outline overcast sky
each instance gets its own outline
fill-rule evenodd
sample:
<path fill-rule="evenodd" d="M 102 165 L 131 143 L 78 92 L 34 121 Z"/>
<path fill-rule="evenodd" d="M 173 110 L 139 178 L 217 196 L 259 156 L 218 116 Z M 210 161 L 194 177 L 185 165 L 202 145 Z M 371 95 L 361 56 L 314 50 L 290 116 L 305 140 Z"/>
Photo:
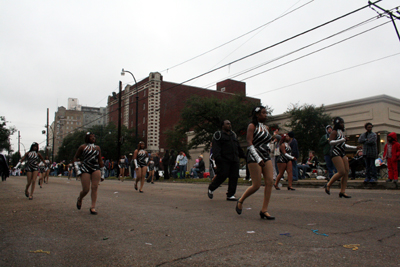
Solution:
<path fill-rule="evenodd" d="M 134 82 L 131 76 L 120 76 L 121 68 L 131 71 L 138 81 L 148 76 L 150 72 L 160 71 L 165 81 L 180 83 L 261 50 L 368 4 L 368 0 L 254 0 L 250 1 L 222 0 L 91 1 L 43 1 L 1 0 L 0 5 L 0 115 L 21 132 L 21 141 L 27 149 L 34 140 L 45 146 L 45 135 L 40 134 L 46 123 L 46 109 L 50 108 L 50 125 L 58 106 L 67 106 L 68 97 L 78 98 L 81 105 L 89 106 L 106 106 L 108 95 L 117 90 L 119 79 L 125 84 Z M 377 18 L 377 13 L 368 7 L 347 17 L 244 59 L 187 83 L 194 86 L 215 88 L 216 82 L 229 78 L 246 82 L 247 95 L 260 98 L 263 104 L 273 108 L 273 115 L 284 113 L 292 103 L 326 105 L 382 94 L 400 98 L 398 81 L 400 66 L 400 43 L 390 19 L 386 17 Z M 400 0 L 383 0 L 377 4 L 387 10 L 400 5 Z M 321 40 L 374 17 L 372 21 L 323 41 Z M 388 21 L 388 23 L 358 36 L 351 37 Z M 12 138 L 13 149 L 17 150 L 17 133 Z M 239 73 L 263 64 L 259 68 L 238 76 Z M 212 51 L 183 64 L 176 65 L 211 50 Z M 321 42 L 299 51 L 294 52 L 317 41 Z"/>

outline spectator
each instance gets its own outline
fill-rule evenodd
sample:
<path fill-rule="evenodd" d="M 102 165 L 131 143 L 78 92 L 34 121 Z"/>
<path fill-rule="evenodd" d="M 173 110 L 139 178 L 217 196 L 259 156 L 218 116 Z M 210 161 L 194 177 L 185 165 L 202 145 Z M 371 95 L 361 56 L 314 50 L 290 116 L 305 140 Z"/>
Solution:
<path fill-rule="evenodd" d="M 363 157 L 363 153 L 362 150 L 358 150 L 355 154 L 353 158 L 349 162 L 349 166 L 351 170 L 351 180 L 355 180 L 356 176 L 356 171 L 358 166 L 363 166 L 364 168 L 364 164 L 362 162 Z"/>
<path fill-rule="evenodd" d="M 160 159 L 159 154 L 157 151 L 156 154 L 155 152 L 153 156 L 154 166 L 154 176 L 156 181 L 159 180 L 160 176 L 159 177 L 160 163 Z"/>
<path fill-rule="evenodd" d="M 197 166 L 193 168 L 192 168 L 191 172 L 193 172 L 193 177 L 196 178 L 203 178 L 202 176 L 205 171 L 205 165 L 203 159 L 203 155 L 200 155 L 198 159 Z M 201 177 L 198 176 L 200 175 Z"/>
<path fill-rule="evenodd" d="M 176 166 L 180 175 L 180 179 L 184 179 L 185 177 L 188 160 L 184 152 L 185 151 L 180 151 L 179 155 L 177 156 L 176 163 L 175 167 Z"/>
<path fill-rule="evenodd" d="M 388 134 L 387 140 L 387 144 L 385 145 L 383 157 L 387 162 L 388 169 L 388 173 L 389 179 L 385 182 L 390 182 L 394 181 L 396 184 L 398 181 L 398 162 L 400 158 L 400 145 L 397 141 L 397 134 L 393 132 Z"/>
<path fill-rule="evenodd" d="M 105 161 L 105 178 L 108 178 L 110 173 L 110 161 L 111 160 L 107 159 Z"/>
<path fill-rule="evenodd" d="M 297 159 L 299 156 L 298 143 L 296 139 L 294 137 L 294 132 L 289 132 L 288 135 L 290 139 L 289 144 L 289 145 L 291 148 L 291 155 L 296 159 L 292 160 L 293 174 L 293 181 L 297 181 L 298 179 Z"/>
<path fill-rule="evenodd" d="M 3 154 L 0 154 L 0 175 L 2 179 L 2 181 L 6 181 L 7 177 L 9 177 L 9 173 L 10 173 L 6 158 L 5 157 Z"/>
<path fill-rule="evenodd" d="M 375 165 L 375 160 L 377 157 L 377 135 L 373 132 L 372 131 L 373 125 L 369 122 L 365 124 L 365 126 L 366 132 L 360 135 L 359 139 L 358 140 L 359 143 L 363 144 L 363 151 L 362 151 L 366 169 L 366 178 L 363 183 L 376 183 L 377 181 L 377 173 Z"/>
<path fill-rule="evenodd" d="M 298 165 L 299 174 L 299 178 L 301 179 L 305 179 L 305 174 L 313 169 L 314 169 L 317 167 L 318 163 L 318 159 L 315 155 L 315 153 L 314 151 L 310 151 L 309 153 L 309 157 L 301 164 Z M 303 171 L 301 172 L 300 173 L 300 168 Z"/>
<path fill-rule="evenodd" d="M 169 150 L 166 150 L 166 151 L 162 159 L 163 168 L 164 172 L 164 180 L 168 180 L 169 178 L 169 163 L 170 159 Z"/>
<path fill-rule="evenodd" d="M 329 178 L 328 176 L 327 180 L 329 181 L 332 176 L 337 172 L 336 168 L 333 163 L 330 155 L 330 151 L 331 147 L 329 141 L 329 137 L 332 131 L 332 127 L 331 125 L 327 125 L 326 128 L 326 134 L 322 136 L 319 142 L 319 145 L 324 148 L 323 149 L 324 159 L 325 160 L 328 171 Z"/>
<path fill-rule="evenodd" d="M 172 148 L 170 154 L 169 169 L 169 173 L 174 177 L 172 178 L 177 178 L 177 175 L 176 177 L 172 175 L 173 170 L 174 172 L 175 167 L 175 163 L 176 155 L 174 150 Z"/>

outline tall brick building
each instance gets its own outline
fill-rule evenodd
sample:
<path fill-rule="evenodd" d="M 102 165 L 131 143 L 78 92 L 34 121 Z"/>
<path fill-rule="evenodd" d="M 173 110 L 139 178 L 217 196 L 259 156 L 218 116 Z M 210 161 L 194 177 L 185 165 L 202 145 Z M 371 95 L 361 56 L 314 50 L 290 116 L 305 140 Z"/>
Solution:
<path fill-rule="evenodd" d="M 180 118 L 180 111 L 184 108 L 186 100 L 193 95 L 205 97 L 215 97 L 219 99 L 225 99 L 231 97 L 235 94 L 246 94 L 246 90 L 245 83 L 232 80 L 226 80 L 217 84 L 217 90 L 212 90 L 163 81 L 163 77 L 159 72 L 150 73 L 149 77 L 142 80 L 137 83 L 138 91 L 134 85 L 130 86 L 128 84 L 122 92 L 121 112 L 122 114 L 121 122 L 128 128 L 134 128 L 136 123 L 136 96 L 138 92 L 139 105 L 138 120 L 138 135 L 145 140 L 147 146 L 147 150 L 164 152 L 165 149 L 168 149 L 164 132 L 177 124 Z M 111 96 L 108 97 L 107 111 L 108 116 L 106 121 L 118 124 L 118 93 L 116 100 Z M 253 98 L 248 98 L 252 101 L 260 103 L 260 99 Z"/>

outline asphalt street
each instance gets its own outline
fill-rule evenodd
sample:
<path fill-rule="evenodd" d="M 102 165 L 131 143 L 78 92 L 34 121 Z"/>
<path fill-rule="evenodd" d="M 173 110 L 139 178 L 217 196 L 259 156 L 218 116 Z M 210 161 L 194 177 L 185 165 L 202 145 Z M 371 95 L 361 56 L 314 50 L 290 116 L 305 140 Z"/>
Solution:
<path fill-rule="evenodd" d="M 400 192 L 396 190 L 375 190 L 347 189 L 351 199 L 338 198 L 339 189 L 333 188 L 329 197 L 321 188 L 299 188 L 295 191 L 273 189 L 269 213 L 277 218 L 273 221 L 261 220 L 259 216 L 263 194 L 263 188 L 245 201 L 242 216 L 235 213 L 235 202 L 226 201 L 226 184 L 216 190 L 212 201 L 207 196 L 207 185 L 165 182 L 145 183 L 143 195 L 134 189 L 131 181 L 120 182 L 113 179 L 100 184 L 97 205 L 98 216 L 89 214 L 90 194 L 84 199 L 82 209 L 77 211 L 76 202 L 81 186 L 79 181 L 50 177 L 50 181 L 40 189 L 37 185 L 32 202 L 24 196 L 25 177 L 12 177 L 0 184 L 0 266 L 400 266 Z M 236 196 L 240 196 L 247 187 L 239 185 Z"/>

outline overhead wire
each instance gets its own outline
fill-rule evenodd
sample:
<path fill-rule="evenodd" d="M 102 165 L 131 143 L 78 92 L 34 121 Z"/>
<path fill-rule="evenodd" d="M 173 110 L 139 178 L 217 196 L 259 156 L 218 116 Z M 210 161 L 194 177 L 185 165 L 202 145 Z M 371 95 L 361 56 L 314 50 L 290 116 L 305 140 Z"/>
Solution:
<path fill-rule="evenodd" d="M 313 31 L 353 14 L 362 10 L 370 6 L 368 5 L 361 7 L 345 14 L 328 21 L 312 28 L 295 35 L 259 50 L 250 54 L 218 67 L 191 78 L 183 82 L 174 85 L 159 92 L 153 94 L 149 94 L 146 96 L 141 98 L 141 100 L 146 99 L 157 94 L 160 94 L 168 90 L 175 88 L 184 84 L 190 81 L 194 80 L 228 66 L 260 53 L 289 41 Z M 105 114 L 86 124 L 76 128 L 72 131 L 65 133 L 67 134 L 71 133 L 88 125 L 97 120 L 106 116 L 115 111 L 110 111 Z M 124 104 L 121 108 L 129 104 L 129 100 L 128 103 Z M 377 3 L 383 0 L 378 0 L 373 3 Z M 252 78 L 249 77 L 245 79 Z"/>
<path fill-rule="evenodd" d="M 257 35 L 262 32 L 265 28 L 273 22 L 293 12 L 288 12 L 288 11 L 300 2 L 301 0 L 298 1 L 286 10 L 279 16 L 275 19 L 266 24 L 265 23 L 263 27 L 259 28 L 261 27 L 256 28 L 260 30 L 243 43 L 226 56 L 218 62 L 211 68 L 213 68 L 218 65 L 235 52 L 252 39 Z M 314 1 L 315 0 L 312 0 L 294 10 L 293 11 L 300 9 L 301 8 Z M 286 13 L 287 11 L 288 13 Z"/>
<path fill-rule="evenodd" d="M 167 71 L 167 72 L 172 69 L 179 66 L 191 61 L 202 56 L 207 54 L 220 48 L 241 38 L 270 24 L 277 20 L 286 16 L 313 2 L 315 0 L 312 0 L 308 2 L 291 11 L 276 18 L 250 31 L 235 38 L 216 47 L 200 54 L 194 57 L 184 61 L 180 63 L 168 68 L 161 71 L 161 73 Z"/>
<path fill-rule="evenodd" d="M 379 18 L 375 16 L 362 22 L 356 24 L 350 27 L 340 31 L 336 33 L 321 39 L 317 41 L 285 54 L 252 67 L 244 70 L 232 75 L 226 77 L 221 80 L 224 80 L 234 78 L 242 75 L 249 72 L 266 65 L 271 63 L 288 56 L 317 44 L 324 41 L 334 37 L 338 35 L 348 31 L 364 25 L 377 19 Z M 217 81 L 204 86 L 202 87 L 204 88 L 209 88 L 215 85 L 218 81 Z"/>
<path fill-rule="evenodd" d="M 246 78 L 241 80 L 242 81 L 249 79 L 254 77 L 272 70 L 288 64 L 296 61 L 303 58 L 321 51 L 343 42 L 351 39 L 358 36 L 368 32 L 384 25 L 391 22 L 385 22 L 383 23 L 378 25 L 351 36 L 334 43 L 304 55 L 276 66 L 272 68 L 265 70 L 256 74 L 250 76 Z"/>
<path fill-rule="evenodd" d="M 383 57 L 373 60 L 359 64 L 346 68 L 332 72 L 315 77 L 301 81 L 284 86 L 270 90 L 258 94 L 254 94 L 250 96 L 257 96 L 275 91 L 290 87 L 296 85 L 314 80 L 331 75 L 341 72 L 356 68 L 362 66 L 379 61 L 392 57 L 399 55 L 400 55 L 400 52 L 398 53 L 393 54 Z"/>

